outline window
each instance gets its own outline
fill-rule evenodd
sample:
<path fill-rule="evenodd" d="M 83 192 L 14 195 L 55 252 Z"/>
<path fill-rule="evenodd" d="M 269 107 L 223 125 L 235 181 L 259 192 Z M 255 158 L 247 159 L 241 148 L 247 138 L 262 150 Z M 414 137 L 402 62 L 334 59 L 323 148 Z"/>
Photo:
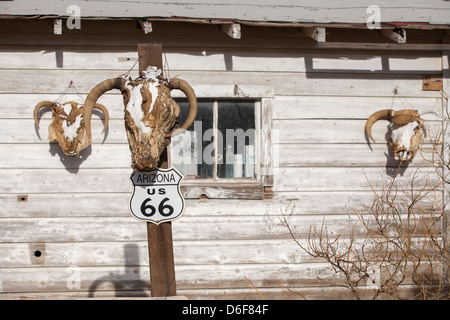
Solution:
<path fill-rule="evenodd" d="M 182 191 L 186 198 L 197 198 L 205 196 L 209 198 L 231 198 L 262 199 L 264 195 L 264 186 L 270 186 L 272 178 L 271 171 L 271 147 L 272 103 L 273 99 L 259 96 L 234 96 L 226 93 L 223 98 L 209 98 L 214 92 L 205 92 L 206 97 L 198 94 L 198 88 L 195 87 L 198 99 L 198 110 L 196 119 L 193 125 L 186 131 L 173 137 L 169 150 L 169 164 L 177 169 L 184 175 L 185 179 L 182 185 Z M 181 110 L 181 114 L 178 120 L 180 124 L 184 122 L 188 112 L 188 104 L 185 98 L 176 98 Z"/>
<path fill-rule="evenodd" d="M 259 128 L 259 102 L 248 100 L 207 100 L 198 102 L 198 111 L 196 120 L 187 132 L 174 136 L 172 143 L 172 165 L 176 168 L 188 179 L 209 179 L 213 181 L 218 181 L 222 179 L 256 179 L 258 175 L 257 168 L 257 146 L 256 142 L 257 136 L 256 128 Z M 180 124 L 184 122 L 184 118 L 188 113 L 188 105 L 186 101 L 178 101 L 182 111 L 182 115 L 179 119 Z"/>

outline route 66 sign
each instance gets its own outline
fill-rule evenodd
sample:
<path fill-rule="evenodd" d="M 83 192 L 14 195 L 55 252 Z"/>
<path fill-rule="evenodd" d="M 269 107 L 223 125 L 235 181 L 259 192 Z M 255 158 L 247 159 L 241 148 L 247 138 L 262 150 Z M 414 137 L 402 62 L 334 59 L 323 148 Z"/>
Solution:
<path fill-rule="evenodd" d="M 134 186 L 134 190 L 130 200 L 130 210 L 133 216 L 138 219 L 152 222 L 158 224 L 162 222 L 175 220 L 183 213 L 185 206 L 185 201 L 180 191 L 180 183 L 183 177 L 175 168 L 169 169 L 158 169 L 147 172 L 136 172 L 132 174 L 130 178 Z"/>

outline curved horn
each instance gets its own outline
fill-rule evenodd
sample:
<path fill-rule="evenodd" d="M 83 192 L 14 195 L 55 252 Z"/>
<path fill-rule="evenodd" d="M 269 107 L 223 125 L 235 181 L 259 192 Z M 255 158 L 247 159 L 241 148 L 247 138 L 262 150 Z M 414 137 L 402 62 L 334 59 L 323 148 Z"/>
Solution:
<path fill-rule="evenodd" d="M 101 104 L 97 103 L 94 106 L 94 108 L 99 109 L 104 115 L 105 120 L 104 127 L 102 133 L 104 133 L 108 125 L 109 119 L 109 113 L 105 106 Z"/>
<path fill-rule="evenodd" d="M 416 121 L 419 117 L 417 110 L 410 109 L 407 109 L 403 110 L 395 111 L 395 114 L 392 115 L 392 120 L 391 120 L 393 124 L 398 126 L 402 126 L 411 122 Z"/>
<path fill-rule="evenodd" d="M 35 106 L 33 114 L 34 116 L 34 120 L 36 125 L 39 130 L 40 128 L 38 122 L 38 114 L 41 108 L 48 106 L 51 107 L 54 103 L 55 102 L 47 101 L 42 101 Z"/>
<path fill-rule="evenodd" d="M 178 89 L 182 91 L 186 96 L 188 98 L 189 106 L 189 113 L 187 118 L 185 122 L 181 127 L 180 130 L 185 130 L 189 128 L 193 123 L 196 117 L 197 113 L 197 99 L 194 91 L 190 85 L 185 81 L 180 79 L 174 78 L 170 80 L 170 85 L 171 89 Z"/>
<path fill-rule="evenodd" d="M 368 137 L 375 143 L 376 143 L 372 136 L 371 131 L 373 125 L 377 120 L 384 119 L 389 119 L 392 115 L 392 110 L 386 109 L 385 110 L 381 110 L 374 113 L 369 117 L 366 123 L 365 127 L 365 131 Z"/>
<path fill-rule="evenodd" d="M 92 112 L 98 98 L 106 92 L 113 89 L 118 89 L 122 90 L 124 86 L 126 80 L 122 78 L 114 78 L 112 79 L 105 80 L 95 86 L 90 92 L 87 97 L 84 105 L 83 116 L 85 123 L 85 127 L 87 132 L 88 138 L 89 143 L 91 143 L 91 122 Z M 106 120 L 105 122 L 105 129 L 106 127 Z"/>

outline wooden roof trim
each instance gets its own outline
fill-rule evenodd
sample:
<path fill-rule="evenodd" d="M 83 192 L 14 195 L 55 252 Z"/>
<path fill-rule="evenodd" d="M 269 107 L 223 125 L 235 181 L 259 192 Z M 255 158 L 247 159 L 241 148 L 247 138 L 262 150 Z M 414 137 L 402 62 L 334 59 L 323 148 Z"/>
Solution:
<path fill-rule="evenodd" d="M 125 17 L 83 16 L 81 20 L 137 20 L 139 19 L 147 21 L 187 22 L 202 24 L 236 24 L 267 27 L 318 27 L 341 28 L 367 29 L 367 25 L 364 23 L 348 23 L 338 22 L 328 23 L 306 22 L 289 22 L 267 21 L 258 21 L 227 19 L 208 19 L 200 18 L 178 17 Z M 396 28 L 413 29 L 423 29 L 427 30 L 438 29 L 450 29 L 450 24 L 433 24 L 421 22 L 403 22 L 393 21 L 391 22 L 381 22 L 380 25 L 381 29 L 392 29 Z M 67 18 L 71 15 L 14 15 L 0 14 L 0 19 L 44 19 Z"/>

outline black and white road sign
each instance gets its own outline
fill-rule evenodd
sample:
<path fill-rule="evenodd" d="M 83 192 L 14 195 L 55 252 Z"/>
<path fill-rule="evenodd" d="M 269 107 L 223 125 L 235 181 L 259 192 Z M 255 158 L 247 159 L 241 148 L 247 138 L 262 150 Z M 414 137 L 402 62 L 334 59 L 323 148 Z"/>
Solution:
<path fill-rule="evenodd" d="M 133 216 L 138 219 L 152 222 L 158 224 L 162 222 L 171 221 L 180 217 L 184 210 L 185 206 L 185 201 L 180 191 L 180 183 L 183 177 L 175 168 L 169 169 L 159 169 L 147 172 L 136 172 L 132 174 L 130 178 L 134 186 L 134 190 L 130 200 L 130 209 Z"/>

